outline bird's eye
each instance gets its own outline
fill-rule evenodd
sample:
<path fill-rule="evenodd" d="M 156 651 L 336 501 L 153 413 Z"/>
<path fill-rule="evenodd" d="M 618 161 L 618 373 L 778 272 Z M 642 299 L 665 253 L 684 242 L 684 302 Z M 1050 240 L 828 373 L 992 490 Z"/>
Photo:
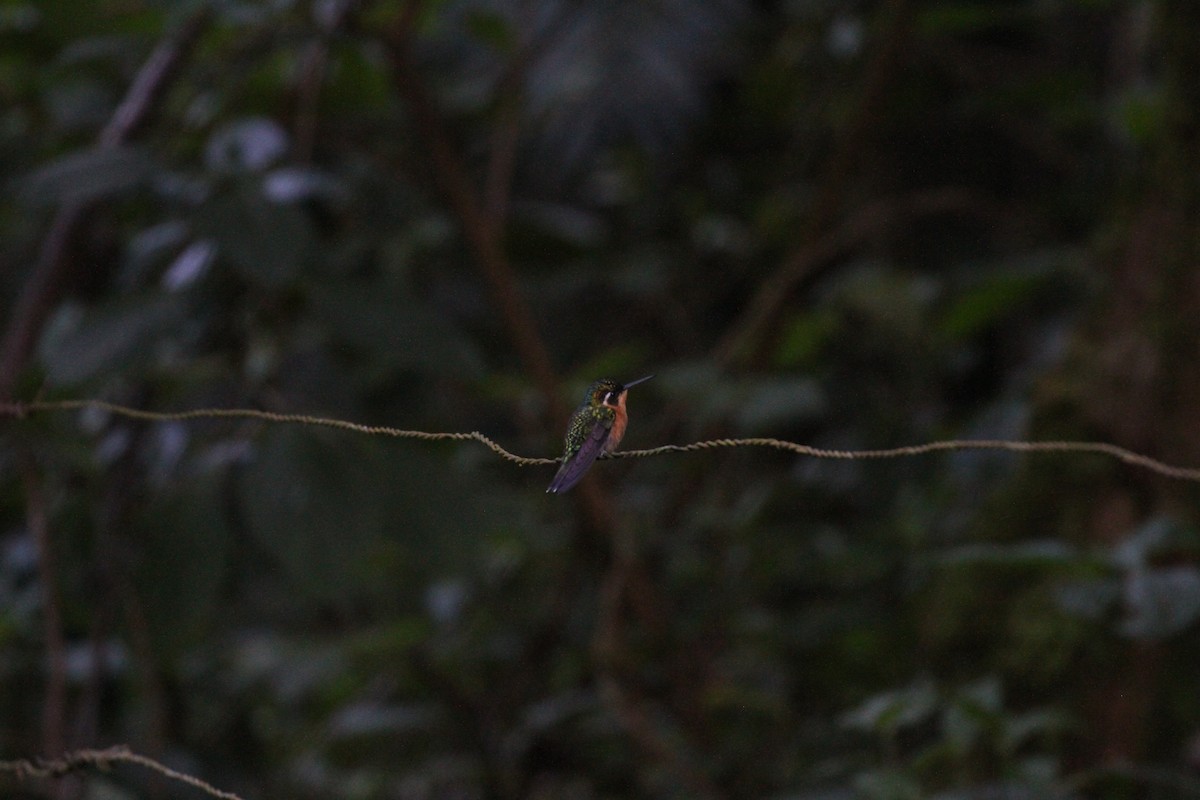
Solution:
<path fill-rule="evenodd" d="M 603 401 L 604 404 L 611 404 L 615 402 L 616 398 L 616 393 L 612 391 L 607 391 L 604 396 Z"/>

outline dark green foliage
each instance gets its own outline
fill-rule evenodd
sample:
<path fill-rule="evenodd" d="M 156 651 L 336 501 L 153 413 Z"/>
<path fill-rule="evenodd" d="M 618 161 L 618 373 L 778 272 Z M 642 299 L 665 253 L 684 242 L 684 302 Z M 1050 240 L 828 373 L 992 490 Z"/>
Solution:
<path fill-rule="evenodd" d="M 657 376 L 631 392 L 624 450 L 731 436 L 779 437 L 835 449 L 880 448 L 944 438 L 1104 439 L 1181 464 L 1200 464 L 1196 319 L 1200 309 L 1194 4 L 1179 0 L 873 0 L 866 2 L 458 0 L 399 2 L 0 2 L 0 6 L 0 337 L 20 326 L 21 296 L 60 245 L 67 256 L 25 358 L 0 379 L 19 397 L 98 397 L 142 408 L 257 407 L 429 431 L 482 431 L 521 455 L 558 457 L 569 405 L 598 377 Z M 596 462 L 597 491 L 546 496 L 553 468 L 516 467 L 480 447 L 241 421 L 146 423 L 90 412 L 0 419 L 0 760 L 51 754 L 42 749 L 125 742 L 251 798 L 1087 798 L 1196 797 L 1200 734 L 1200 492 L 1097 456 L 964 452 L 891 461 L 819 461 L 748 448 Z M 128 141 L 96 143 L 156 45 L 194 18 L 200 35 Z M 88 775 L 91 797 L 147 797 L 136 775 Z M 65 666 L 63 706 L 52 709 L 53 663 Z M 65 649 L 55 654 L 47 622 L 56 611 Z M 37 788 L 0 775 L 0 796 Z M 70 236 L 56 240 L 63 216 L 79 212 Z M 539 346 L 557 375 L 540 375 Z"/>

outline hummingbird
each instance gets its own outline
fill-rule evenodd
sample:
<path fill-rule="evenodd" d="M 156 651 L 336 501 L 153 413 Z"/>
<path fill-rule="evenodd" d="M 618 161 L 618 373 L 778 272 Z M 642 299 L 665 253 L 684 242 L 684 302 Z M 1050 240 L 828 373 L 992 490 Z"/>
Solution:
<path fill-rule="evenodd" d="M 613 452 L 623 438 L 627 425 L 626 396 L 628 389 L 654 377 L 650 375 L 625 384 L 607 378 L 596 381 L 588 389 L 580 406 L 571 416 L 565 439 L 565 448 L 561 465 L 546 493 L 565 493 L 580 480 L 599 456 Z"/>

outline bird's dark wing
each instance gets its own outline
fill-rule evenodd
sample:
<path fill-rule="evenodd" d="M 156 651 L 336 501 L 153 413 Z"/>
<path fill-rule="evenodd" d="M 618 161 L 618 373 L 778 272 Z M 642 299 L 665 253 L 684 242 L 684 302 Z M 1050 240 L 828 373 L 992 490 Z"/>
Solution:
<path fill-rule="evenodd" d="M 604 445 L 610 435 L 610 429 L 602 424 L 596 424 L 577 452 L 572 456 L 566 459 L 559 469 L 547 490 L 548 493 L 560 493 L 565 492 L 571 488 L 580 480 L 603 450 Z"/>

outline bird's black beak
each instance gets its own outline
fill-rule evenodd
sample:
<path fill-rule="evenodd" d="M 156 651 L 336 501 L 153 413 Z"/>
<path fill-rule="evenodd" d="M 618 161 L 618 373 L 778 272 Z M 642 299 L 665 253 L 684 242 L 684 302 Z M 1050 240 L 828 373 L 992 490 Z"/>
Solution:
<path fill-rule="evenodd" d="M 654 377 L 654 375 L 648 375 L 638 379 L 629 383 L 624 384 L 622 388 L 623 392 L 634 386 L 644 382 Z"/>

